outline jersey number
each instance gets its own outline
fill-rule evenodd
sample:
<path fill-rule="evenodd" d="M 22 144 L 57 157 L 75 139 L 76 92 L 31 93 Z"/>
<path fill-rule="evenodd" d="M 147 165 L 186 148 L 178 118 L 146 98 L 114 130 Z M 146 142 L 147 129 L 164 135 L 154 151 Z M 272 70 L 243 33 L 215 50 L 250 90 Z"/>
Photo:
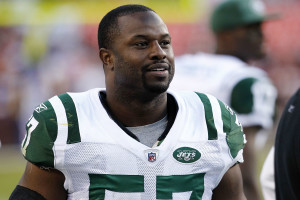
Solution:
<path fill-rule="evenodd" d="M 144 176 L 140 175 L 120 175 L 98 174 L 89 174 L 90 181 L 89 194 L 89 199 L 94 200 L 105 200 L 105 190 L 108 190 L 116 192 L 133 193 L 140 193 L 144 192 Z M 183 175 L 161 176 L 156 176 L 156 199 L 172 199 L 172 193 L 186 192 L 191 191 L 190 200 L 201 200 L 204 190 L 204 173 L 199 173 L 197 174 Z"/>
<path fill-rule="evenodd" d="M 36 119 L 32 116 L 29 120 L 27 124 L 27 134 L 22 143 L 22 152 L 25 157 L 26 154 L 26 150 L 29 144 L 31 136 L 32 131 L 36 128 L 39 123 Z"/>

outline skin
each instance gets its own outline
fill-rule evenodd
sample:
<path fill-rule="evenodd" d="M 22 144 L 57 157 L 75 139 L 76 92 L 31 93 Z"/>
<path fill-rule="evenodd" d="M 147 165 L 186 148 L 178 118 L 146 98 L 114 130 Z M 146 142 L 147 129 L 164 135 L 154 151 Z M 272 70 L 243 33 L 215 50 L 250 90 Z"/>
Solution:
<path fill-rule="evenodd" d="M 144 12 L 122 17 L 119 18 L 120 35 L 115 39 L 111 49 L 100 49 L 99 55 L 103 63 L 106 80 L 107 94 L 107 102 L 111 110 L 115 117 L 127 126 L 139 126 L 153 123 L 164 117 L 167 111 L 167 95 L 166 91 L 174 75 L 174 56 L 171 44 L 171 39 L 167 27 L 158 15 L 154 15 L 153 12 Z M 151 71 L 151 69 L 163 69 L 163 71 Z"/>
<path fill-rule="evenodd" d="M 256 173 L 257 175 L 257 167 L 256 169 L 257 163 L 257 157 L 255 151 L 256 151 L 255 146 L 255 139 L 257 132 L 262 128 L 257 126 L 252 126 L 254 127 L 248 127 L 244 128 L 244 133 L 246 134 L 247 142 L 245 146 L 243 154 L 244 158 L 244 162 L 240 164 L 240 166 L 243 178 L 244 192 L 248 200 L 249 199 L 255 199 L 259 200 L 260 198 L 259 190 L 258 185 L 257 178 Z"/>
<path fill-rule="evenodd" d="M 217 46 L 216 53 L 219 54 L 231 55 L 237 57 L 246 62 L 252 59 L 259 59 L 264 57 L 265 55 L 263 43 L 263 35 L 262 30 L 261 23 L 252 24 L 247 26 L 238 27 L 230 30 L 221 32 L 216 34 Z"/>
<path fill-rule="evenodd" d="M 167 111 L 167 95 L 166 91 L 174 75 L 174 56 L 171 44 L 171 39 L 166 26 L 158 15 L 153 12 L 142 12 L 125 16 L 119 17 L 120 33 L 116 38 L 110 49 L 100 49 L 99 56 L 103 63 L 106 80 L 107 90 L 107 102 L 114 115 L 124 124 L 130 126 L 139 126 L 155 122 L 165 116 Z M 65 179 L 63 174 L 56 170 L 44 170 L 30 163 L 28 163 L 24 174 L 19 184 L 36 191 L 41 194 L 47 199 L 52 200 L 63 199 L 67 199 L 67 192 L 64 190 L 63 185 Z M 214 191 L 214 199 L 245 200 L 243 192 L 242 178 L 239 166 L 237 165 L 228 170 L 217 187 Z M 152 69 L 164 69 L 160 71 L 155 71 Z"/>
<path fill-rule="evenodd" d="M 59 171 L 54 169 L 50 169 L 48 170 L 39 168 L 39 167 L 29 162 L 27 162 L 26 168 L 24 173 L 19 182 L 19 185 L 28 188 L 37 192 L 47 199 L 52 200 L 63 200 L 67 199 L 67 192 L 64 188 L 63 186 L 65 179 L 64 175 Z"/>
<path fill-rule="evenodd" d="M 259 59 L 265 56 L 263 44 L 263 36 L 262 32 L 261 23 L 249 25 L 248 26 L 238 27 L 234 29 L 222 32 L 216 34 L 217 44 L 217 48 L 216 53 L 234 56 L 239 58 L 245 62 L 248 62 L 253 59 Z M 257 132 L 262 128 L 257 126 L 250 127 L 244 127 L 244 132 L 247 138 L 247 142 L 244 149 L 244 163 L 241 164 L 241 173 L 242 171 L 244 190 L 247 198 L 250 199 L 261 200 L 260 196 L 258 184 L 256 176 L 257 171 L 256 166 L 255 143 L 255 139 Z"/>
<path fill-rule="evenodd" d="M 213 193 L 212 200 L 246 200 L 246 198 L 243 192 L 243 188 L 241 171 L 240 170 L 239 165 L 235 165 L 226 172 L 218 186 L 214 189 Z"/>

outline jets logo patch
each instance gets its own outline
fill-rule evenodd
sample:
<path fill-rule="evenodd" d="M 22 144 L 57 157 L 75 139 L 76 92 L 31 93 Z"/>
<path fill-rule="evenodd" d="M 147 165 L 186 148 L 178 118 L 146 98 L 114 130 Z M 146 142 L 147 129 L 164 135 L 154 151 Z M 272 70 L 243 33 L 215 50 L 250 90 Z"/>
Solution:
<path fill-rule="evenodd" d="M 36 108 L 35 109 L 36 112 L 39 113 L 43 111 L 48 109 L 46 105 L 42 103 L 43 104 L 41 104 Z"/>
<path fill-rule="evenodd" d="M 176 149 L 173 153 L 173 158 L 179 162 L 184 163 L 191 163 L 195 162 L 200 159 L 201 155 L 201 153 L 197 150 L 193 148 L 189 147 L 183 147 Z"/>
<path fill-rule="evenodd" d="M 145 150 L 144 152 L 148 161 L 151 162 L 155 162 L 157 160 L 158 156 L 158 150 L 156 149 L 148 149 L 150 150 Z"/>

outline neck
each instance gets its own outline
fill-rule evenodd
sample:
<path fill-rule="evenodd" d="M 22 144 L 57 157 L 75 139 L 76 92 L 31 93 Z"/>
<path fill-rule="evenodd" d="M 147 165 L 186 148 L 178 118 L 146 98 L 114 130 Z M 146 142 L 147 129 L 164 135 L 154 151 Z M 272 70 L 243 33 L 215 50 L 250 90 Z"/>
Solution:
<path fill-rule="evenodd" d="M 216 50 L 215 54 L 224 55 L 234 56 L 235 57 L 245 62 L 249 61 L 248 60 L 234 51 L 235 50 L 226 49 L 218 47 Z"/>
<path fill-rule="evenodd" d="M 234 38 L 229 34 L 232 33 L 232 34 L 235 32 L 229 32 L 231 33 L 226 32 L 224 33 L 219 33 L 216 38 L 217 42 L 216 50 L 215 52 L 216 54 L 233 56 L 245 62 L 249 61 L 248 60 L 247 56 L 245 56 L 243 52 L 239 51 L 238 45 Z"/>
<path fill-rule="evenodd" d="M 111 92 L 107 91 L 107 95 L 106 100 L 111 112 L 119 122 L 120 121 L 123 125 L 132 127 L 137 126 L 141 126 L 153 123 L 163 118 L 167 113 L 167 93 L 165 92 L 160 94 L 156 94 L 150 93 L 145 94 L 133 92 L 126 93 L 126 94 L 118 92 Z"/>

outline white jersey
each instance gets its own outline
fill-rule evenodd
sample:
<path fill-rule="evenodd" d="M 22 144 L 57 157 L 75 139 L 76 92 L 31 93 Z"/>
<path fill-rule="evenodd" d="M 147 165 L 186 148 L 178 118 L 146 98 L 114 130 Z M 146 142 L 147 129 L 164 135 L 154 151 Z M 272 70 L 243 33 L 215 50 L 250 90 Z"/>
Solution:
<path fill-rule="evenodd" d="M 250 66 L 246 63 L 233 56 L 209 54 L 203 53 L 199 53 L 195 54 L 189 54 L 177 57 L 175 61 L 176 65 L 176 72 L 170 88 L 176 90 L 192 90 L 211 94 L 229 105 L 238 115 L 240 121 L 244 127 L 259 125 L 266 129 L 272 127 L 275 109 L 275 103 L 277 95 L 277 91 L 264 71 L 254 66 Z"/>
<path fill-rule="evenodd" d="M 95 199 L 146 200 L 167 199 L 182 200 L 197 199 L 207 200 L 211 199 L 213 190 L 218 184 L 228 169 L 238 162 L 243 162 L 242 153 L 245 141 L 242 129 L 233 111 L 227 106 L 212 96 L 194 92 L 168 93 L 177 101 L 178 110 L 175 120 L 165 139 L 160 141 L 159 145 L 149 148 L 131 137 L 112 119 L 99 99 L 99 92 L 106 90 L 97 88 L 83 93 L 68 93 L 56 96 L 38 106 L 35 110 L 27 125 L 27 134 L 22 144 L 22 152 L 27 160 L 39 166 L 55 168 L 61 171 L 65 177 L 64 187 L 68 192 L 68 199 Z"/>

